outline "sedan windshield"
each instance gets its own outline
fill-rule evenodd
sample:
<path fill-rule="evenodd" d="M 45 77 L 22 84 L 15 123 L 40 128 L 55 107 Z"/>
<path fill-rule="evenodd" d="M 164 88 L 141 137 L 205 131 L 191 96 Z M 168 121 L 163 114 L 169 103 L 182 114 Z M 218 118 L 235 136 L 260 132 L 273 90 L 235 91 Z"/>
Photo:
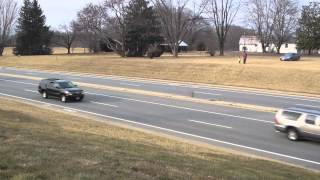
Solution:
<path fill-rule="evenodd" d="M 66 82 L 60 82 L 58 83 L 60 87 L 64 89 L 68 88 L 72 88 L 76 87 L 73 83 L 69 81 L 64 81 Z"/>
<path fill-rule="evenodd" d="M 285 57 L 290 57 L 294 56 L 294 54 L 286 54 Z"/>

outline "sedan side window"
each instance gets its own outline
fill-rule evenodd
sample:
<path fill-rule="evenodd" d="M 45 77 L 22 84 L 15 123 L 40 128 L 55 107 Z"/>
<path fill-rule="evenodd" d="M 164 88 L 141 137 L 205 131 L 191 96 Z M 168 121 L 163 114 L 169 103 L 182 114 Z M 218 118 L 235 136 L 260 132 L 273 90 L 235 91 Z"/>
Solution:
<path fill-rule="evenodd" d="M 59 83 L 54 83 L 53 87 L 56 89 L 60 89 L 60 87 Z"/>
<path fill-rule="evenodd" d="M 315 125 L 316 123 L 316 121 L 317 117 L 313 115 L 308 115 L 306 119 L 306 123 L 311 125 Z"/>
<path fill-rule="evenodd" d="M 47 84 L 47 87 L 52 89 L 53 88 L 55 87 L 53 86 L 54 84 L 55 83 L 51 82 Z"/>

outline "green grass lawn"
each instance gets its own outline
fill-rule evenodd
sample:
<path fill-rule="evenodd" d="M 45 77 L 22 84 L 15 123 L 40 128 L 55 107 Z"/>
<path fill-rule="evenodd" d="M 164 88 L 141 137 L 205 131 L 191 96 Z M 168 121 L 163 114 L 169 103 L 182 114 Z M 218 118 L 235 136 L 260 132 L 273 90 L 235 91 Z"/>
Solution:
<path fill-rule="evenodd" d="M 274 162 L 237 155 L 206 147 L 193 145 L 162 137 L 145 133 L 73 116 L 37 108 L 32 106 L 0 99 L 0 179 L 122 179 L 246 179 L 318 179 L 320 174 L 315 172 Z"/>

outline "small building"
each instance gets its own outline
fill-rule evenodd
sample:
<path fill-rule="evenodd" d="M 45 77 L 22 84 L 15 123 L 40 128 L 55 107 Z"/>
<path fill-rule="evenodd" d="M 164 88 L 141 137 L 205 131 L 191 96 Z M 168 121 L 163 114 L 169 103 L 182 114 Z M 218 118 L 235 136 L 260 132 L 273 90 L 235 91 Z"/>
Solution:
<path fill-rule="evenodd" d="M 181 41 L 179 45 L 179 52 L 184 51 L 184 52 L 188 51 L 188 47 L 190 46 L 186 43 L 187 42 Z M 171 52 L 171 48 L 169 44 L 160 44 L 161 49 L 165 52 Z"/>
<path fill-rule="evenodd" d="M 263 52 L 262 45 L 260 42 L 259 38 L 256 36 L 241 36 L 239 43 L 239 51 L 241 51 L 245 50 L 248 52 L 257 53 L 261 53 Z M 298 52 L 296 43 L 289 42 L 284 44 L 283 44 L 280 49 L 280 53 L 296 53 Z M 266 48 L 266 51 L 271 53 L 273 52 L 277 52 L 276 47 L 274 44 L 270 44 L 269 47 Z"/>
<path fill-rule="evenodd" d="M 260 53 L 264 52 L 262 50 L 262 46 L 259 40 L 256 36 L 241 36 L 239 43 L 239 51 L 247 50 L 245 51 L 249 52 Z"/>

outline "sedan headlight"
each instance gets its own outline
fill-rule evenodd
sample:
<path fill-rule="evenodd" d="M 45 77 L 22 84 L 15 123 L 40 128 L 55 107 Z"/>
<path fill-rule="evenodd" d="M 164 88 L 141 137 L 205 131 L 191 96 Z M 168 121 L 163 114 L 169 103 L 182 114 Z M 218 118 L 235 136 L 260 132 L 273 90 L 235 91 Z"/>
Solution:
<path fill-rule="evenodd" d="M 73 94 L 68 91 L 64 91 L 64 93 L 68 95 L 72 95 Z"/>

